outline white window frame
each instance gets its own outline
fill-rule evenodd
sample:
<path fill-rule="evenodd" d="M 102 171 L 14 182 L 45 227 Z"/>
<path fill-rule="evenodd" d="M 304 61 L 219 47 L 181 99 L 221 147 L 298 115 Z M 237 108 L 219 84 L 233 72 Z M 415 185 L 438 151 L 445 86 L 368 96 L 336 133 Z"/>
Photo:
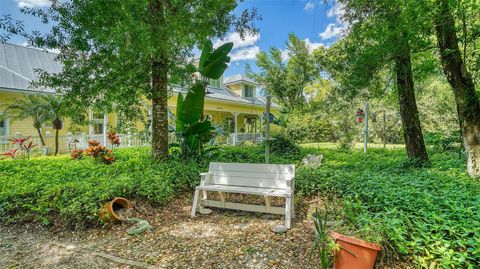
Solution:
<path fill-rule="evenodd" d="M 92 110 L 91 115 L 91 134 L 94 135 L 101 135 L 105 134 L 105 121 L 106 113 L 98 112 L 93 112 Z M 100 130 L 102 132 L 96 133 L 95 132 L 95 125 L 100 126 L 101 123 L 102 127 Z M 101 114 L 101 117 L 94 118 L 96 117 L 94 116 L 100 116 Z M 96 114 L 98 115 L 95 115 Z"/>
<path fill-rule="evenodd" d="M 9 140 L 10 125 L 10 121 L 9 117 L 7 117 L 3 120 L 5 120 L 5 126 L 6 134 L 4 136 L 0 136 L 0 144 L 5 144 L 9 143 L 8 138 Z M 0 112 L 0 116 L 4 114 L 3 112 Z"/>
<path fill-rule="evenodd" d="M 250 99 L 254 99 L 256 95 L 256 87 L 252 85 L 248 84 L 244 84 L 243 87 L 243 97 L 246 98 Z M 248 90 L 252 89 L 252 96 L 247 96 L 246 94 L 247 90 L 247 86 L 249 88 Z"/>

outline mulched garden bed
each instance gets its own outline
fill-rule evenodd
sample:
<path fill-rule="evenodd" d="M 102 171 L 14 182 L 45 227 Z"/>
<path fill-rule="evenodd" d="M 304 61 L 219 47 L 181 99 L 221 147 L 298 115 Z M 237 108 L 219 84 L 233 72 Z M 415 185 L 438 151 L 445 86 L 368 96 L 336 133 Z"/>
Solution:
<path fill-rule="evenodd" d="M 187 194 L 175 200 L 165 207 L 154 207 L 142 201 L 134 201 L 135 215 L 149 221 L 153 229 L 138 236 L 128 236 L 126 230 L 132 226 L 126 223 L 91 229 L 71 231 L 60 230 L 55 231 L 30 225 L 13 226 L 0 226 L 0 267 L 35 268 L 315 268 L 318 263 L 317 259 L 308 257 L 313 235 L 313 230 L 307 212 L 318 204 L 318 200 L 310 199 L 297 208 L 297 216 L 293 222 L 292 229 L 286 233 L 278 234 L 271 231 L 270 225 L 283 223 L 282 217 L 277 215 L 256 214 L 237 211 L 214 209 L 210 215 L 199 215 L 195 218 L 190 218 L 191 194 Z M 248 198 L 250 202 L 262 203 L 262 198 Z M 231 200 L 243 199 L 238 196 L 232 195 Z"/>

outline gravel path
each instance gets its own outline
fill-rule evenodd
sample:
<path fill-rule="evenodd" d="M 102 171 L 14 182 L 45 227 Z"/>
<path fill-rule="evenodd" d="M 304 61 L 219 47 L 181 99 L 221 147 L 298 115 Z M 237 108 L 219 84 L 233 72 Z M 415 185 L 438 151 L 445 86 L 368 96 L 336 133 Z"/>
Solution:
<path fill-rule="evenodd" d="M 314 233 L 305 212 L 310 210 L 307 202 L 297 210 L 297 217 L 293 222 L 292 230 L 279 235 L 270 230 L 271 225 L 284 222 L 280 216 L 276 216 L 215 209 L 208 215 L 200 215 L 194 219 L 190 218 L 191 195 L 185 195 L 163 208 L 154 208 L 140 201 L 134 201 L 135 215 L 148 220 L 153 227 L 152 230 L 138 236 L 128 236 L 126 230 L 132 226 L 128 224 L 119 224 L 107 227 L 75 231 L 53 231 L 27 225 L 14 227 L 8 226 L 0 226 L 0 268 L 314 268 L 318 260 L 309 258 L 309 248 Z M 261 198 L 255 202 L 261 203 Z"/>

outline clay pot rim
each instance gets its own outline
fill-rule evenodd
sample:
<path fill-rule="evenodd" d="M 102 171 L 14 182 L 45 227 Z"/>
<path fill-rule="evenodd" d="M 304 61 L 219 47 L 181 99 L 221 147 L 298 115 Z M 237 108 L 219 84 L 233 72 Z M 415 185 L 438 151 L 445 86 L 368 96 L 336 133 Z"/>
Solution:
<path fill-rule="evenodd" d="M 116 197 L 110 201 L 109 205 L 108 205 L 110 209 L 112 214 L 115 219 L 120 221 L 124 219 L 117 214 L 113 208 L 113 204 L 116 202 L 120 201 L 125 202 L 126 206 L 125 208 L 127 209 L 131 209 L 132 207 L 131 203 L 128 199 L 121 197 Z"/>
<path fill-rule="evenodd" d="M 330 236 L 337 240 L 343 241 L 348 243 L 352 244 L 371 249 L 379 251 L 382 249 L 381 245 L 374 243 L 366 241 L 351 237 L 341 234 L 334 232 L 330 232 Z"/>

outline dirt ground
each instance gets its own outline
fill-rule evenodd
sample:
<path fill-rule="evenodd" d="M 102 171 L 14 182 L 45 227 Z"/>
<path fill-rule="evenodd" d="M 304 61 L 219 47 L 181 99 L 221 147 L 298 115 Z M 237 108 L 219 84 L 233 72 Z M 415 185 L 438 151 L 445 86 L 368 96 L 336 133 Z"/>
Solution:
<path fill-rule="evenodd" d="M 124 223 L 99 228 L 71 231 L 56 231 L 31 225 L 7 226 L 0 226 L 0 268 L 155 268 L 315 268 L 318 264 L 316 259 L 308 256 L 314 232 L 306 213 L 315 205 L 315 201 L 306 202 L 297 209 L 297 216 L 293 221 L 292 229 L 285 233 L 278 234 L 271 231 L 271 225 L 284 223 L 281 216 L 215 209 L 208 215 L 199 215 L 195 218 L 190 218 L 191 195 L 184 195 L 163 208 L 156 208 L 139 201 L 134 201 L 134 215 L 148 220 L 153 229 L 137 236 L 127 235 L 127 230 L 133 224 Z"/>

